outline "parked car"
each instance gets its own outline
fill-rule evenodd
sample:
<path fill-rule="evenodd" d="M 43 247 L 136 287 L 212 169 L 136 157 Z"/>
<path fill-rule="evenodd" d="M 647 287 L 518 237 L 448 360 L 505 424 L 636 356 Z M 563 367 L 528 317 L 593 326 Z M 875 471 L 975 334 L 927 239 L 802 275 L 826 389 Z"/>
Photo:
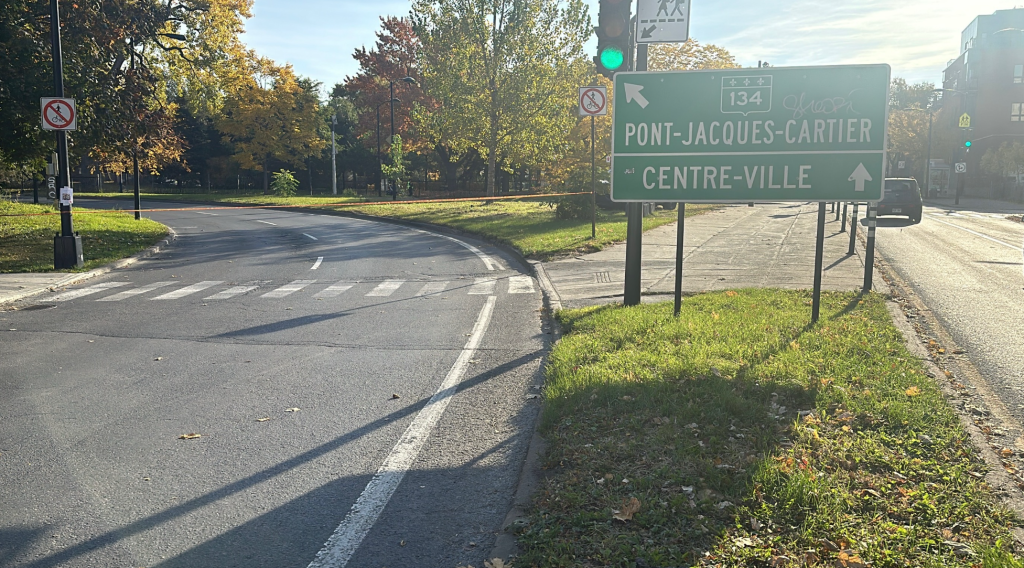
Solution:
<path fill-rule="evenodd" d="M 907 216 L 914 223 L 918 223 L 922 220 L 923 208 L 923 201 L 917 181 L 912 178 L 887 178 L 884 182 L 883 199 L 877 204 L 876 216 L 893 215 Z"/>

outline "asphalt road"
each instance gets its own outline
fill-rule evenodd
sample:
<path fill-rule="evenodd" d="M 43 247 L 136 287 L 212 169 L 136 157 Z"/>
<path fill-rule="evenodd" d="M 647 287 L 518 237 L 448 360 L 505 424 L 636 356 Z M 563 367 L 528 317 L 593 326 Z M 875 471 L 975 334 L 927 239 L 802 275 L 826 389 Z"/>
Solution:
<path fill-rule="evenodd" d="M 1024 339 L 1024 274 L 1022 270 L 1022 242 L 1024 238 L 1024 224 L 1008 219 L 1008 213 L 967 207 L 949 208 L 925 206 L 923 222 L 914 226 L 903 218 L 889 217 L 878 218 L 877 251 L 912 289 L 952 338 L 956 345 L 1020 423 L 1024 423 L 1024 365 L 1022 354 Z"/>
<path fill-rule="evenodd" d="M 176 229 L 178 241 L 156 257 L 76 286 L 18 303 L 16 311 L 0 311 L 0 567 L 130 567 L 481 566 L 509 507 L 539 406 L 540 364 L 549 340 L 540 317 L 541 297 L 537 284 L 515 260 L 485 244 L 367 220 L 271 210 L 220 210 L 146 214 Z"/>

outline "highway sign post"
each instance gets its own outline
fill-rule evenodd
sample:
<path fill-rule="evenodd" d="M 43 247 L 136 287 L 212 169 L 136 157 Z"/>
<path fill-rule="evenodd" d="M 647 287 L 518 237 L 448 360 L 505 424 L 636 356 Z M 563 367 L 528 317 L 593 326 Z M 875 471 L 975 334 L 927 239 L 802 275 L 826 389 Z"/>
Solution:
<path fill-rule="evenodd" d="M 685 42 L 690 38 L 688 34 L 690 18 L 690 0 L 637 0 L 637 24 L 636 39 L 637 43 L 670 43 Z"/>
<path fill-rule="evenodd" d="M 758 201 L 819 202 L 818 235 L 823 235 L 824 201 L 874 202 L 881 199 L 885 173 L 890 66 L 886 65 L 858 65 L 852 66 L 740 69 L 651 73 L 618 73 L 614 78 L 611 196 L 614 201 L 637 202 L 753 202 Z M 820 274 L 817 270 L 812 320 L 817 321 L 819 313 Z M 821 266 L 823 236 L 816 246 L 816 268 Z"/>

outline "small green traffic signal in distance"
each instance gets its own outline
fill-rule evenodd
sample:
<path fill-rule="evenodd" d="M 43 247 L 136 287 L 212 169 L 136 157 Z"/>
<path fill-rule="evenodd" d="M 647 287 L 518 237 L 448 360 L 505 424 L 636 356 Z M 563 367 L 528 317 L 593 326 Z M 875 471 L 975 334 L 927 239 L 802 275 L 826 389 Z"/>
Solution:
<path fill-rule="evenodd" d="M 968 140 L 964 142 L 964 147 L 968 149 L 970 149 L 972 145 L 972 141 Z"/>
<path fill-rule="evenodd" d="M 599 55 L 599 60 L 600 66 L 609 71 L 615 72 L 620 70 L 625 61 L 625 55 L 620 47 L 616 45 L 611 45 L 604 48 Z"/>

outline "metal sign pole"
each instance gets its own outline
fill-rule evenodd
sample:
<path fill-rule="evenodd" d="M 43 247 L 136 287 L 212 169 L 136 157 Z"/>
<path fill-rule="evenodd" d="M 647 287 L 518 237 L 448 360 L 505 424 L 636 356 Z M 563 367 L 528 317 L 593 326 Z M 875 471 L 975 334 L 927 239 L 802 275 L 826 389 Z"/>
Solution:
<path fill-rule="evenodd" d="M 824 233 L 825 227 L 826 206 L 825 202 L 819 202 L 818 206 L 817 225 L 815 256 L 815 269 L 813 289 L 812 314 L 812 323 L 818 323 L 820 312 L 820 302 L 822 278 Z"/>
<path fill-rule="evenodd" d="M 867 220 L 868 230 L 865 259 L 865 274 L 863 292 L 868 292 L 872 289 L 873 277 L 873 269 L 876 225 L 876 211 L 873 205 L 869 202 L 867 212 Z"/>
<path fill-rule="evenodd" d="M 842 218 L 841 233 L 846 233 L 847 217 L 847 213 L 848 203 L 844 201 L 842 211 Z"/>
<path fill-rule="evenodd" d="M 681 202 L 678 206 L 677 237 L 676 247 L 675 280 L 675 293 L 674 316 L 678 317 L 681 311 L 682 279 L 685 226 L 685 203 Z"/>
<path fill-rule="evenodd" d="M 596 154 L 595 146 L 596 142 L 596 133 L 595 118 L 592 114 L 591 119 L 591 137 L 592 181 L 592 193 L 591 197 L 592 219 L 592 239 L 596 239 Z"/>
<path fill-rule="evenodd" d="M 849 249 L 847 253 L 848 256 L 855 254 L 855 248 L 856 236 L 859 212 L 859 202 L 854 202 L 853 207 L 852 216 L 850 222 L 850 234 Z"/>
<path fill-rule="evenodd" d="M 75 236 L 72 215 L 72 204 L 60 204 L 61 233 L 54 240 L 54 265 L 56 269 L 80 267 L 84 264 L 80 237 Z M 52 62 L 55 97 L 65 97 L 62 62 L 62 51 L 58 0 L 50 0 Z M 68 144 L 66 131 L 59 129 L 56 133 L 58 164 L 57 178 L 58 182 L 57 194 L 62 193 L 62 188 L 71 186 Z"/>
<path fill-rule="evenodd" d="M 631 306 L 639 305 L 641 301 L 642 233 L 642 210 L 643 204 L 639 202 L 629 202 L 627 206 L 627 231 L 626 254 L 624 298 L 624 306 Z M 637 48 L 636 71 L 646 71 L 648 63 L 648 44 L 638 44 Z"/>

